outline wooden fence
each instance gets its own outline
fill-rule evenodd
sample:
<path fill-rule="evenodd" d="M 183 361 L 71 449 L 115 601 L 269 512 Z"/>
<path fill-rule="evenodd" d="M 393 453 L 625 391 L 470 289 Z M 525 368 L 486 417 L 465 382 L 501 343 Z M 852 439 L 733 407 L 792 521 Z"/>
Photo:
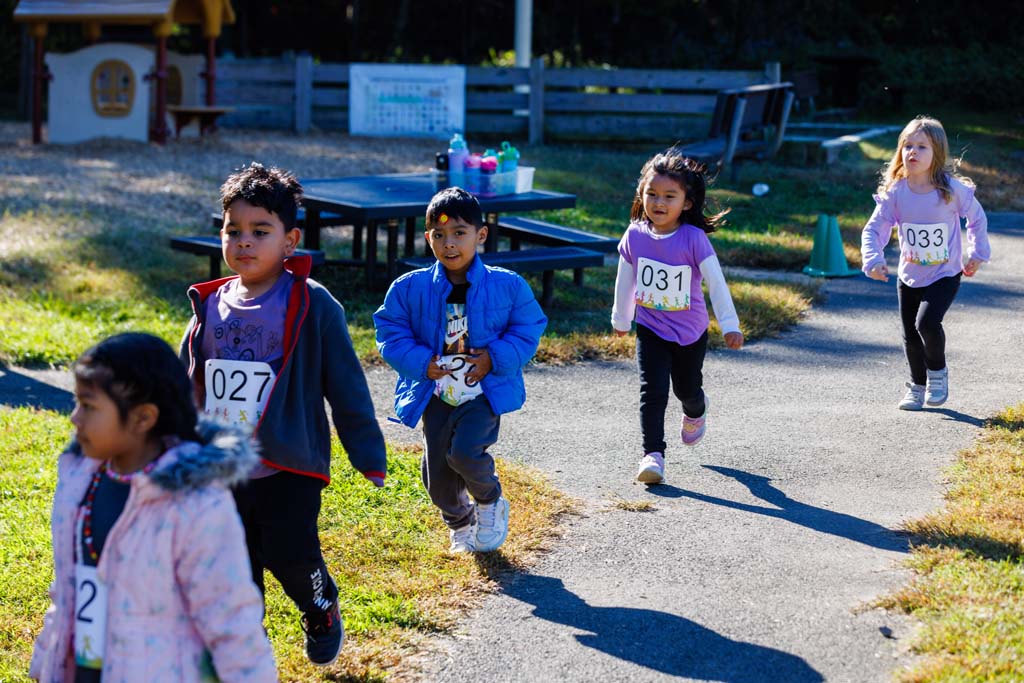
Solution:
<path fill-rule="evenodd" d="M 717 90 L 781 81 L 779 63 L 768 63 L 762 71 L 708 71 L 572 68 L 568 69 L 545 68 L 542 59 L 535 59 L 529 68 L 506 67 L 466 67 L 466 133 L 498 135 L 528 140 L 532 145 L 555 139 L 681 140 L 702 137 L 707 131 L 708 119 L 714 110 Z M 225 127 L 287 128 L 302 133 L 314 128 L 348 131 L 349 64 L 316 62 L 307 54 L 288 60 L 223 60 L 217 64 L 217 102 L 237 109 L 220 120 Z"/>

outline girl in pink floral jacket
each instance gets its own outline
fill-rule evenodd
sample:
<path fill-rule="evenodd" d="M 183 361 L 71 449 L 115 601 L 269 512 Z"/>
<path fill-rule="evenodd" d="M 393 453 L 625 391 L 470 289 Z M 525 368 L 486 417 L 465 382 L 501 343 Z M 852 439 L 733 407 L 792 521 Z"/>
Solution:
<path fill-rule="evenodd" d="M 51 523 L 55 578 L 49 592 L 52 602 L 35 645 L 29 676 L 45 683 L 128 683 L 231 681 L 261 682 L 277 680 L 272 650 L 262 627 L 263 603 L 251 576 L 243 529 L 227 486 L 244 479 L 258 459 L 247 433 L 214 425 L 199 425 L 186 371 L 168 344 L 148 334 L 128 333 L 110 337 L 84 353 L 74 366 L 76 406 L 72 415 L 76 438 L 59 460 Z"/>

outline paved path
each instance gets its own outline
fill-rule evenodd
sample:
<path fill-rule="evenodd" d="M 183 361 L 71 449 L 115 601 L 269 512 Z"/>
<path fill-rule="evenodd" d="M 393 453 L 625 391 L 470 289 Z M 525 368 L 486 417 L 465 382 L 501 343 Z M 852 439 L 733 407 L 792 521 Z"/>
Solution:
<path fill-rule="evenodd" d="M 828 281 L 827 300 L 791 333 L 732 352 L 711 353 L 705 366 L 706 388 L 713 400 L 708 437 L 695 449 L 669 446 L 668 484 L 650 489 L 631 483 L 639 453 L 638 383 L 632 362 L 530 368 L 527 407 L 505 419 L 496 453 L 548 470 L 561 488 L 583 501 L 583 515 L 569 519 L 563 540 L 529 574 L 512 577 L 425 660 L 426 681 L 642 681 L 685 680 L 742 682 L 889 681 L 891 671 L 909 661 L 905 648 L 912 625 L 897 615 L 853 609 L 909 578 L 899 566 L 907 543 L 892 529 L 941 505 L 942 471 L 957 450 L 971 444 L 985 416 L 1024 399 L 1019 350 L 1024 347 L 1024 215 L 992 215 L 992 239 L 996 261 L 965 285 L 947 318 L 952 394 L 945 408 L 913 414 L 895 410 L 906 372 L 900 346 L 894 287 L 860 278 Z M 67 373 L 0 368 L 0 403 L 68 407 Z M 379 413 L 389 407 L 393 373 L 380 369 L 368 373 Z M 654 512 L 630 512 L 613 506 L 619 499 L 652 501 Z M 418 442 L 418 433 L 386 422 L 388 439 Z M 673 425 L 681 417 L 677 406 L 667 418 Z M 888 626 L 895 638 L 884 638 L 878 628 Z"/>
<path fill-rule="evenodd" d="M 633 362 L 594 363 L 562 368 L 530 368 L 527 407 L 506 419 L 495 452 L 548 470 L 560 488 L 584 501 L 584 515 L 571 519 L 561 543 L 528 574 L 512 577 L 426 659 L 426 681 L 644 681 L 685 680 L 741 682 L 888 681 L 894 669 L 910 661 L 905 649 L 912 625 L 897 615 L 855 608 L 909 578 L 899 565 L 908 548 L 894 528 L 941 506 L 942 469 L 977 436 L 982 419 L 1000 408 L 1024 400 L 1020 353 L 1024 340 L 1024 216 L 993 215 L 991 239 L 996 260 L 964 285 L 946 321 L 952 396 L 945 407 L 916 414 L 896 410 L 906 372 L 900 344 L 895 287 L 859 278 L 828 281 L 826 301 L 795 329 L 776 339 L 709 355 L 704 376 L 712 404 L 707 438 L 693 450 L 670 444 L 667 485 L 647 489 L 631 482 L 639 456 L 638 383 Z M 379 412 L 390 405 L 391 372 L 370 373 Z M 629 512 L 612 506 L 617 499 L 652 501 L 654 512 Z M 390 440 L 418 440 L 418 433 L 388 424 Z M 680 417 L 678 405 L 667 418 L 674 425 Z"/>

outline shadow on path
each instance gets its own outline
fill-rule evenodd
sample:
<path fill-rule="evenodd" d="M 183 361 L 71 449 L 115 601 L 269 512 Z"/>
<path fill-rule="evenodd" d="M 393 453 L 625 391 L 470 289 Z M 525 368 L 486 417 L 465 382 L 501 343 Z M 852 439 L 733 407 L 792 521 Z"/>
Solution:
<path fill-rule="evenodd" d="M 666 485 L 653 486 L 648 489 L 651 494 L 668 498 L 689 498 L 730 508 L 782 519 L 813 530 L 849 539 L 879 549 L 906 553 L 909 549 L 909 542 L 906 536 L 870 521 L 849 515 L 809 505 L 792 499 L 771 484 L 771 478 L 725 467 L 704 465 L 703 467 L 733 478 L 748 488 L 752 495 L 776 507 L 768 507 L 742 503 Z"/>
<path fill-rule="evenodd" d="M 73 408 L 74 400 L 73 394 L 64 389 L 50 385 L 27 376 L 14 372 L 4 365 L 0 365 L 0 405 L 16 408 L 21 407 L 29 407 L 45 409 L 66 413 L 70 413 Z"/>
<path fill-rule="evenodd" d="M 533 614 L 540 618 L 587 632 L 574 637 L 583 645 L 620 659 L 668 674 L 700 680 L 733 683 L 758 683 L 768 680 L 796 683 L 817 683 L 825 679 L 801 658 L 779 650 L 729 639 L 690 620 L 666 613 L 647 609 L 624 607 L 593 607 L 566 588 L 560 578 L 526 574 L 516 578 L 504 589 L 507 595 L 534 606 Z"/>

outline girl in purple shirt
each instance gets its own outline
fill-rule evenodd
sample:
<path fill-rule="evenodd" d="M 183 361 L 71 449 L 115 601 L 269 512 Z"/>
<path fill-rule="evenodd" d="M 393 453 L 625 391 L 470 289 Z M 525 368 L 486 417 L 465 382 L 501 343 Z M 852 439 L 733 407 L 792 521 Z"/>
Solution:
<path fill-rule="evenodd" d="M 705 215 L 706 178 L 704 166 L 672 148 L 649 159 L 643 167 L 631 211 L 631 222 L 619 244 L 620 256 L 611 322 L 617 336 L 627 334 L 635 317 L 637 325 L 637 358 L 641 385 L 640 408 L 644 455 L 640 462 L 637 480 L 650 485 L 664 482 L 664 421 L 670 378 L 674 394 L 682 403 L 681 441 L 686 445 L 696 445 L 705 434 L 708 402 L 702 388 L 702 367 L 707 345 L 709 320 L 701 286 L 702 278 L 708 281 L 709 295 L 728 347 L 739 350 L 744 340 L 724 276 L 707 235 L 718 226 L 725 212 L 710 216 Z"/>
<path fill-rule="evenodd" d="M 904 410 L 921 410 L 924 405 L 941 406 L 948 398 L 948 370 L 945 357 L 945 337 L 942 322 L 958 291 L 962 274 L 971 278 L 991 255 L 987 235 L 987 221 L 984 211 L 974 195 L 974 186 L 969 179 L 954 176 L 946 135 L 940 121 L 920 116 L 909 122 L 900 134 L 897 149 L 885 169 L 875 199 L 877 205 L 862 233 L 863 272 L 873 279 L 887 282 L 889 273 L 882 250 L 891 239 L 893 226 L 898 227 L 899 259 L 897 288 L 905 351 L 911 375 L 906 394 L 897 406 Z M 960 217 L 966 217 L 966 245 L 961 240 Z"/>

